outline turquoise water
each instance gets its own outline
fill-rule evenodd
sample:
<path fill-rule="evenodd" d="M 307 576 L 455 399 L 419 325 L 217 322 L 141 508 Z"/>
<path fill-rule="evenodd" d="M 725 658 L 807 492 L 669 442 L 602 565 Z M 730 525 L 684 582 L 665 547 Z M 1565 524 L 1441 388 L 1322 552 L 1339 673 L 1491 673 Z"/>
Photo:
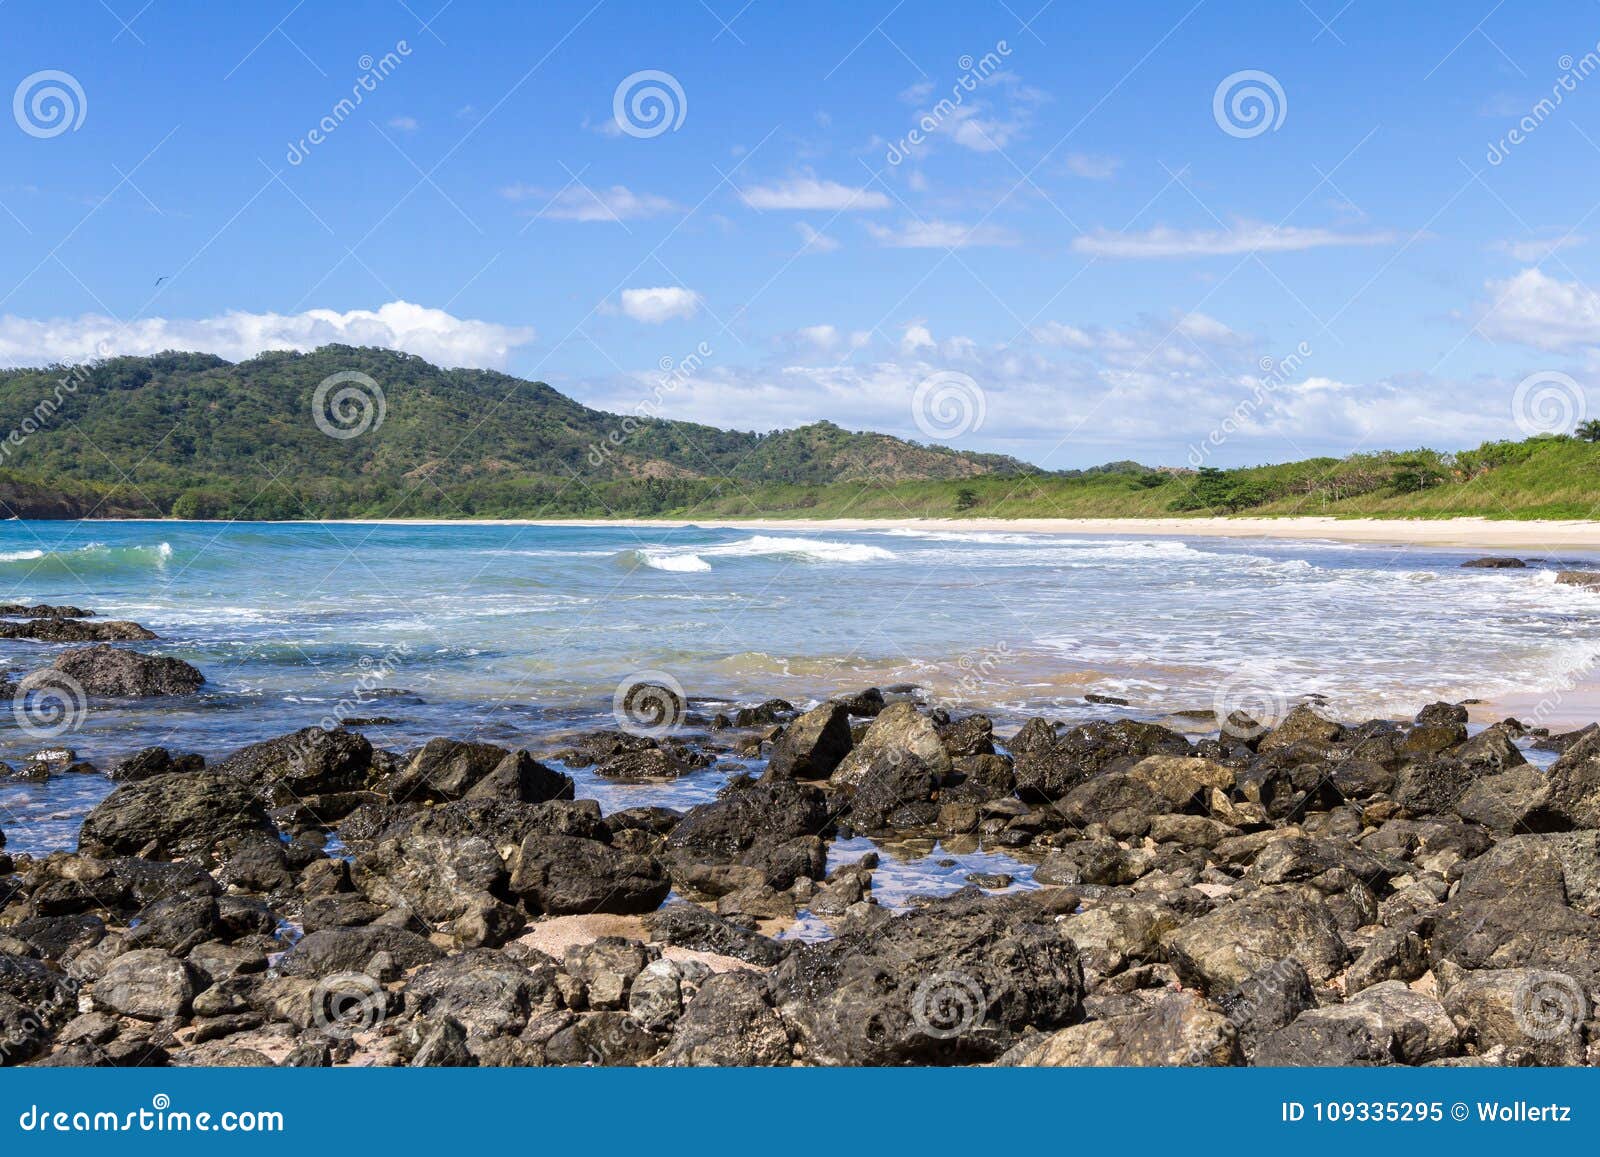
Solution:
<path fill-rule="evenodd" d="M 912 682 L 951 708 L 989 708 L 1011 722 L 1031 714 L 1076 718 L 1127 712 L 1151 718 L 1215 705 L 1220 686 L 1232 696 L 1322 694 L 1337 714 L 1410 713 L 1426 701 L 1555 688 L 1600 657 L 1592 593 L 1554 585 L 1551 570 L 1460 571 L 1465 552 L 1336 544 L 936 531 L 811 532 L 563 526 L 10 522 L 0 523 L 0 601 L 68 602 L 145 624 L 161 637 L 142 649 L 178 656 L 202 668 L 209 682 L 197 698 L 137 705 L 94 703 L 76 730 L 46 745 L 0 717 L 0 758 L 14 763 L 41 747 L 64 743 L 102 767 L 149 743 L 217 757 L 238 746 L 337 716 L 393 719 L 364 729 L 376 744 L 402 749 L 435 735 L 467 736 L 550 751 L 562 730 L 611 725 L 615 688 L 643 671 L 669 675 L 700 713 L 780 695 L 798 704 L 865 686 Z M 63 776 L 39 786 L 0 781 L 0 820 L 13 850 L 71 846 L 83 812 L 109 789 L 101 776 Z M 729 761 L 671 783 L 624 785 L 586 780 L 582 789 L 611 808 L 649 802 L 682 807 L 710 798 L 738 762 Z M 48 665 L 58 646 L 2 641 L 0 663 L 17 673 Z M 1127 709 L 1085 704 L 1086 691 L 1130 699 Z"/>

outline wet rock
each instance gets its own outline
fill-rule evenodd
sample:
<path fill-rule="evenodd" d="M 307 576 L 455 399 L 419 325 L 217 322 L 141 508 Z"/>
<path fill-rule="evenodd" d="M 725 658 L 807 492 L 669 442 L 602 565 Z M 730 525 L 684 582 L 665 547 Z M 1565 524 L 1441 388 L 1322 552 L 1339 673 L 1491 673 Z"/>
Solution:
<path fill-rule="evenodd" d="M 568 836 L 536 834 L 525 839 L 512 861 L 508 889 L 526 903 L 530 911 L 551 915 L 567 915 L 596 913 L 631 914 L 653 911 L 664 900 L 672 885 L 664 866 L 655 858 L 622 852 L 601 841 Z"/>
<path fill-rule="evenodd" d="M 275 838 L 276 831 L 252 790 L 232 777 L 212 771 L 170 774 L 120 786 L 87 816 L 80 831 L 79 851 L 98 856 L 139 855 L 172 859 L 209 852 L 220 840 L 262 834 Z"/>
<path fill-rule="evenodd" d="M 107 777 L 116 782 L 135 782 L 174 772 L 189 772 L 202 770 L 205 766 L 204 757 L 196 754 L 180 755 L 176 757 L 165 747 L 156 746 L 143 749 L 113 765 Z"/>
<path fill-rule="evenodd" d="M 953 761 L 984 755 L 993 755 L 995 751 L 993 740 L 993 722 L 987 715 L 972 715 L 936 727 L 938 735 Z"/>
<path fill-rule="evenodd" d="M 1115 841 L 1107 838 L 1077 840 L 1050 853 L 1036 869 L 1034 877 L 1037 883 L 1055 885 L 1074 885 L 1081 884 L 1111 886 L 1133 883 L 1142 873 L 1142 865 Z"/>
<path fill-rule="evenodd" d="M 96 646 L 66 650 L 55 659 L 53 669 L 71 678 L 90 695 L 126 698 L 189 695 L 198 691 L 205 681 L 203 674 L 191 665 L 175 658 L 152 656 L 126 649 L 102 644 Z"/>
<path fill-rule="evenodd" d="M 1579 586 L 1594 589 L 1600 589 L 1600 572 L 1588 571 L 1558 571 L 1555 581 L 1559 584 Z"/>
<path fill-rule="evenodd" d="M 1212 760 L 1193 757 L 1156 755 L 1140 760 L 1129 772 L 1131 776 L 1142 781 L 1168 800 L 1175 809 L 1184 810 L 1197 805 L 1213 790 L 1231 791 L 1236 781 L 1235 770 Z"/>
<path fill-rule="evenodd" d="M 370 742 L 361 734 L 340 729 L 329 731 L 317 726 L 308 728 L 243 748 L 226 757 L 211 769 L 257 789 L 270 804 L 279 805 L 308 796 L 354 790 L 365 785 L 373 754 Z"/>
<path fill-rule="evenodd" d="M 849 816 L 858 828 L 867 831 L 878 831 L 893 826 L 903 826 L 900 813 L 910 805 L 931 805 L 939 784 L 938 774 L 915 754 L 880 752 L 863 771 L 850 797 Z M 922 812 L 908 815 L 912 825 L 929 822 L 937 808 L 924 808 Z"/>
<path fill-rule="evenodd" d="M 435 737 L 413 755 L 402 773 L 387 786 L 388 794 L 397 800 L 445 802 L 462 799 L 474 786 L 494 772 L 513 753 L 494 745 Z M 528 762 L 554 776 L 552 772 L 535 763 L 529 756 Z"/>
<path fill-rule="evenodd" d="M 1463 568 L 1498 569 L 1521 569 L 1527 566 L 1526 562 L 1519 558 L 1504 556 L 1491 556 L 1466 560 L 1459 564 Z"/>
<path fill-rule="evenodd" d="M 23 622 L 0 622 L 0 638 L 32 640 L 53 643 L 146 641 L 158 638 L 155 633 L 134 622 L 117 620 L 82 621 L 77 619 L 57 617 L 42 617 Z"/>
<path fill-rule="evenodd" d="M 953 760 L 953 771 L 942 781 L 941 800 L 948 802 L 984 803 L 988 801 L 1010 797 L 1016 791 L 1016 782 L 1012 762 L 1009 757 L 998 755 L 976 755 Z"/>
<path fill-rule="evenodd" d="M 720 800 L 691 809 L 668 837 L 665 854 L 675 861 L 742 865 L 763 868 L 772 887 L 789 887 L 798 873 L 816 878 L 824 874 L 821 865 L 810 861 L 817 854 L 818 837 L 829 833 L 834 825 L 825 797 L 813 787 L 786 781 L 759 783 L 742 782 L 731 785 Z"/>
<path fill-rule="evenodd" d="M 1217 993 L 1239 986 L 1253 974 L 1288 956 L 1298 961 L 1315 983 L 1329 979 L 1350 959 L 1333 913 L 1315 891 L 1293 885 L 1262 889 L 1223 906 L 1164 937 L 1168 958 L 1181 975 Z"/>
<path fill-rule="evenodd" d="M 852 744 L 847 707 L 830 701 L 812 709 L 790 723 L 773 747 L 764 779 L 827 779 L 850 752 Z"/>
<path fill-rule="evenodd" d="M 834 701 L 845 708 L 850 716 L 869 718 L 875 717 L 884 710 L 886 703 L 883 693 L 878 688 L 869 688 L 856 694 L 838 697 Z"/>
<path fill-rule="evenodd" d="M 96 612 L 69 605 L 55 605 L 43 604 L 27 605 L 15 603 L 0 604 L 0 616 L 32 618 L 70 618 L 79 619 L 96 617 Z"/>
<path fill-rule="evenodd" d="M 910 755 L 916 757 L 935 775 L 941 777 L 952 769 L 951 758 L 940 739 L 935 724 L 911 702 L 903 701 L 888 705 L 879 713 L 860 740 L 832 773 L 831 780 L 836 786 L 859 787 L 881 756 L 895 761 Z"/>

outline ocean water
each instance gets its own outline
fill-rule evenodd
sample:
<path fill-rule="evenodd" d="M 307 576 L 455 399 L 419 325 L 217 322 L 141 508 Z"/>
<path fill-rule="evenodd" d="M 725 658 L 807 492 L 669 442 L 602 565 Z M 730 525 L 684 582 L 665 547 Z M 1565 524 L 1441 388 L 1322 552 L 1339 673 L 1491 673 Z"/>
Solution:
<path fill-rule="evenodd" d="M 8 709 L 0 714 L 0 758 L 14 764 L 43 747 L 67 745 L 102 768 L 151 743 L 216 758 L 241 745 L 336 717 L 392 719 L 363 728 L 376 745 L 403 749 L 442 734 L 552 750 L 565 730 L 612 725 L 615 689 L 639 677 L 676 682 L 698 714 L 781 695 L 799 705 L 871 685 L 916 684 L 928 701 L 992 711 L 1011 724 L 1035 714 L 1066 719 L 1240 707 L 1261 714 L 1314 694 L 1339 717 L 1408 716 L 1428 701 L 1560 689 L 1600 659 L 1595 593 L 1553 584 L 1553 569 L 1460 570 L 1466 551 L 1302 542 L 899 530 L 848 533 L 567 526 L 0 522 L 0 601 L 71 603 L 147 625 L 161 638 L 140 648 L 189 660 L 208 676 L 202 695 L 137 704 L 94 702 L 70 733 L 46 742 L 22 732 Z M 82 815 L 111 788 L 100 775 L 68 775 L 35 785 L 0 779 L 0 821 L 13 851 L 72 847 Z M 614 784 L 579 771 L 580 790 L 610 808 L 649 803 L 683 808 L 710 798 L 739 764 L 729 760 L 671 783 Z M 0 640 L 0 664 L 18 673 L 49 665 L 59 646 Z M 1129 699 L 1127 708 L 1085 703 L 1088 692 Z"/>

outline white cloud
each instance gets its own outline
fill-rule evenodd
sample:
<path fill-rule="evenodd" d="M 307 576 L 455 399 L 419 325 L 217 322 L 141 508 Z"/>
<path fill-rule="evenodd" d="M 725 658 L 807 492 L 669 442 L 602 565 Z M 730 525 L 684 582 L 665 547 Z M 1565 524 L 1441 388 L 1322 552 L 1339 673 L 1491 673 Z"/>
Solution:
<path fill-rule="evenodd" d="M 1078 177 L 1095 180 L 1104 180 L 1113 178 L 1123 163 L 1120 158 L 1079 153 L 1073 153 L 1066 157 L 1065 166 L 1068 173 Z"/>
<path fill-rule="evenodd" d="M 1390 231 L 1340 232 L 1318 227 L 1272 226 L 1256 222 L 1242 221 L 1225 230 L 1183 230 L 1162 226 L 1140 233 L 1100 231 L 1076 237 L 1071 245 L 1075 251 L 1099 257 L 1116 258 L 1159 258 L 1234 255 L 1262 252 L 1296 251 L 1331 246 L 1356 246 L 1386 244 L 1397 239 Z"/>
<path fill-rule="evenodd" d="M 833 237 L 816 229 L 807 223 L 803 222 L 797 222 L 796 227 L 804 243 L 803 252 L 812 253 L 826 253 L 835 251 L 840 248 L 840 243 Z"/>
<path fill-rule="evenodd" d="M 840 336 L 836 327 L 830 324 L 822 324 L 801 328 L 796 334 L 803 340 L 823 350 L 829 350 L 835 348 L 839 343 Z"/>
<path fill-rule="evenodd" d="M 698 311 L 701 299 L 698 294 L 684 287 L 653 287 L 622 290 L 620 296 L 622 313 L 633 320 L 649 324 L 657 324 L 676 319 L 688 319 Z"/>
<path fill-rule="evenodd" d="M 958 446 L 1011 453 L 1054 468 L 1132 457 L 1150 464 L 1180 464 L 1216 430 L 1228 432 L 1224 444 L 1205 453 L 1206 462 L 1235 465 L 1383 447 L 1459 446 L 1516 434 L 1506 404 L 1517 377 L 1450 380 L 1428 377 L 1349 380 L 1321 360 L 1336 353 L 1314 349 L 1296 358 L 1293 371 L 1264 385 L 1259 343 L 1213 320 L 1178 314 L 1145 318 L 1126 328 L 1062 327 L 1055 332 L 1069 352 L 1022 342 L 986 347 L 963 336 L 941 336 L 926 322 L 914 321 L 893 337 L 878 337 L 845 357 L 841 346 L 808 359 L 808 347 L 789 341 L 770 362 L 753 365 L 720 362 L 701 368 L 666 399 L 663 416 L 726 426 L 732 413 L 743 428 L 770 429 L 829 419 L 852 429 L 872 429 L 919 439 L 911 405 L 918 384 L 932 373 L 955 370 L 969 375 L 984 393 L 987 415 L 981 433 L 962 437 Z M 655 375 L 645 372 L 589 388 L 584 399 L 605 409 L 629 409 Z M 1186 325 L 1207 340 L 1203 356 L 1180 331 Z"/>
<path fill-rule="evenodd" d="M 501 189 L 501 195 L 512 201 L 542 200 L 537 216 L 583 222 L 612 222 L 648 217 L 671 211 L 677 206 L 669 199 L 648 193 L 637 193 L 619 184 L 606 188 L 593 188 L 576 184 L 568 186 L 552 196 L 539 188 L 518 184 Z"/>
<path fill-rule="evenodd" d="M 534 329 L 456 317 L 440 310 L 395 300 L 372 311 L 315 309 L 296 314 L 231 312 L 210 318 L 190 319 L 147 318 L 123 325 L 108 317 L 95 315 L 43 320 L 0 315 L 0 365 L 32 365 L 118 355 L 146 355 L 168 350 L 212 353 L 235 362 L 269 350 L 308 351 L 330 343 L 382 347 L 410 352 L 442 366 L 504 368 L 513 349 L 534 340 Z"/>
<path fill-rule="evenodd" d="M 1581 345 L 1600 344 L 1600 293 L 1578 282 L 1564 282 L 1548 276 L 1538 269 L 1529 267 L 1507 280 L 1487 283 L 1496 300 L 1488 304 L 1478 327 L 1489 338 L 1503 339 L 1546 350 L 1559 350 Z"/>
<path fill-rule="evenodd" d="M 390 127 L 403 132 L 416 132 L 421 126 L 416 118 L 409 116 L 397 116 L 386 122 Z"/>
<path fill-rule="evenodd" d="M 747 206 L 761 210 L 851 211 L 884 209 L 891 204 L 890 198 L 881 191 L 843 185 L 837 182 L 807 177 L 800 177 L 764 186 L 754 186 L 741 190 L 741 197 Z"/>
<path fill-rule="evenodd" d="M 939 220 L 906 221 L 896 229 L 869 223 L 866 227 L 870 235 L 883 246 L 893 248 L 936 248 L 955 249 L 983 246 L 1006 246 L 1016 244 L 1016 238 L 1009 231 L 995 225 L 981 224 L 970 227 L 954 222 Z"/>
<path fill-rule="evenodd" d="M 1563 236 L 1548 238 L 1529 238 L 1497 241 L 1490 247 L 1495 251 L 1506 255 L 1523 264 L 1535 264 L 1561 249 L 1577 247 L 1587 243 L 1587 237 L 1569 233 Z"/>

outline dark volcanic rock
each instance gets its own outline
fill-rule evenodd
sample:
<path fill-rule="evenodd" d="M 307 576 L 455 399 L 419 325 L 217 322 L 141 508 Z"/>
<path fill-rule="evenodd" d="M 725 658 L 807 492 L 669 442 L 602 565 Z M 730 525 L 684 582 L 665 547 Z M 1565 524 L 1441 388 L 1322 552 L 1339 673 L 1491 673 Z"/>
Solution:
<path fill-rule="evenodd" d="M 551 915 L 573 915 L 599 913 L 632 914 L 654 911 L 670 892 L 671 882 L 663 865 L 652 857 L 623 852 L 597 840 L 558 835 L 535 834 L 526 838 L 512 861 L 509 887 L 533 912 Z"/>
<path fill-rule="evenodd" d="M 899 701 L 885 707 L 866 730 L 860 741 L 838 765 L 830 777 L 835 785 L 857 787 L 880 756 L 896 759 L 909 755 L 917 757 L 936 775 L 942 776 L 951 770 L 951 758 L 940 738 L 934 723 L 910 701 Z"/>
<path fill-rule="evenodd" d="M 170 859 L 209 852 L 218 842 L 233 837 L 263 834 L 275 838 L 276 832 L 254 792 L 231 777 L 210 771 L 164 775 L 119 787 L 90 813 L 81 827 L 79 850 L 99 856 L 144 855 Z"/>
<path fill-rule="evenodd" d="M 79 619 L 95 617 L 96 612 L 69 605 L 53 605 L 43 604 L 27 605 L 12 603 L 0 604 L 0 616 L 32 618 L 68 618 Z"/>
<path fill-rule="evenodd" d="M 43 617 L 21 622 L 0 622 L 0 638 L 33 640 L 54 643 L 146 641 L 158 638 L 155 633 L 134 622 L 117 620 L 83 621 L 69 618 Z"/>
<path fill-rule="evenodd" d="M 1128 720 L 1113 722 L 1095 721 L 1070 729 L 1057 736 L 1050 724 L 1036 718 L 1025 725 L 1007 746 L 1014 759 L 1017 790 L 1023 798 L 1037 803 L 1060 799 L 1073 788 L 1105 770 L 1127 770 L 1149 755 L 1191 755 L 1190 743 L 1180 735 L 1158 725 Z"/>
<path fill-rule="evenodd" d="M 657 1063 L 666 1066 L 774 1066 L 790 1064 L 793 1050 L 783 1021 L 774 1009 L 765 978 L 749 972 L 737 971 L 711 976 L 679 1020 L 667 1047 Z"/>
<path fill-rule="evenodd" d="M 383 925 L 371 925 L 366 927 L 327 929 L 307 934 L 280 959 L 276 969 L 283 977 L 325 978 L 341 972 L 364 972 L 375 956 L 382 953 L 388 956 L 393 968 L 404 971 L 444 959 L 444 952 L 425 938 L 402 929 Z"/>
<path fill-rule="evenodd" d="M 643 922 L 652 939 L 657 942 L 700 951 L 714 952 L 762 966 L 774 965 L 792 950 L 793 942 L 777 941 L 740 927 L 693 903 L 679 901 L 646 915 Z"/>
<path fill-rule="evenodd" d="M 827 779 L 851 750 L 852 744 L 847 707 L 832 702 L 819 705 L 792 721 L 774 745 L 764 779 Z"/>
<path fill-rule="evenodd" d="M 846 930 L 838 939 L 804 946 L 776 967 L 770 978 L 775 1005 L 805 1048 L 809 1063 L 832 1065 L 947 1064 L 995 1059 L 1012 1046 L 1026 1029 L 1054 1030 L 1079 1016 L 1084 980 L 1073 944 L 1057 927 L 1048 896 L 986 897 L 960 894 L 861 930 Z"/>
<path fill-rule="evenodd" d="M 1350 958 L 1332 911 L 1312 889 L 1290 886 L 1264 888 L 1227 904 L 1166 935 L 1164 942 L 1169 958 L 1180 974 L 1218 993 L 1237 987 L 1256 973 L 1289 956 L 1299 962 L 1314 982 L 1328 981 Z"/>
<path fill-rule="evenodd" d="M 1484 557 L 1467 560 L 1459 564 L 1463 568 L 1499 569 L 1519 569 L 1524 568 L 1528 565 L 1520 558 L 1500 556 L 1498 557 Z"/>
<path fill-rule="evenodd" d="M 197 754 L 188 754 L 174 757 L 168 749 L 157 746 L 143 749 L 113 765 L 107 776 L 115 782 L 135 782 L 174 772 L 189 772 L 203 770 L 205 765 L 204 757 Z"/>
<path fill-rule="evenodd" d="M 239 749 L 214 766 L 213 772 L 231 777 L 257 790 L 272 804 L 279 805 L 322 793 L 354 790 L 364 785 L 372 759 L 372 746 L 363 735 L 341 729 L 329 731 L 319 727 L 312 727 Z"/>
<path fill-rule="evenodd" d="M 103 644 L 91 647 L 71 649 L 58 656 L 52 668 L 70 677 L 90 695 L 129 698 L 193 694 L 205 683 L 204 675 L 190 664 L 174 658 L 152 656 L 122 648 Z"/>

